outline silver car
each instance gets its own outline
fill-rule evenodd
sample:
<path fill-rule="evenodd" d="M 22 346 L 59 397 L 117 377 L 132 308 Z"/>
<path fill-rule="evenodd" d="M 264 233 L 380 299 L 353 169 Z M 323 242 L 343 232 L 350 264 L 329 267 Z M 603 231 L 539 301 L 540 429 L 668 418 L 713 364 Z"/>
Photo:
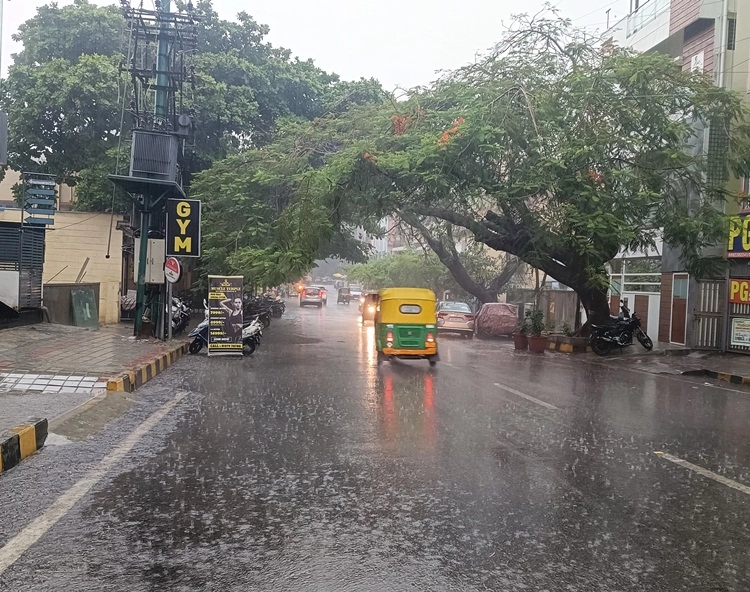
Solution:
<path fill-rule="evenodd" d="M 323 307 L 323 291 L 316 287 L 307 287 L 300 292 L 299 301 L 301 307 L 308 305 L 314 305 L 319 307 Z"/>
<path fill-rule="evenodd" d="M 452 332 L 459 333 L 473 339 L 474 331 L 474 321 L 475 317 L 469 305 L 463 302 L 457 302 L 443 301 L 438 304 L 437 311 L 437 326 L 439 332 Z"/>
<path fill-rule="evenodd" d="M 310 286 L 310 288 L 315 288 L 319 290 L 324 307 L 325 306 L 327 306 L 327 288 L 324 286 L 317 285 L 313 286 Z"/>

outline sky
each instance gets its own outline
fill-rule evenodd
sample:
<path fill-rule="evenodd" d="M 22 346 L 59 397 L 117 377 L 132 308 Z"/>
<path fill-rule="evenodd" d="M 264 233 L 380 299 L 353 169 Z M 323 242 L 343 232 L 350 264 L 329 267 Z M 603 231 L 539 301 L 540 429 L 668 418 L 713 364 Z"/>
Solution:
<path fill-rule="evenodd" d="M 268 39 L 272 44 L 285 47 L 301 58 L 312 58 L 318 66 L 347 80 L 374 77 L 388 90 L 427 84 L 436 78 L 436 71 L 456 68 L 474 60 L 476 54 L 492 46 L 500 37 L 503 25 L 518 12 L 536 13 L 543 8 L 543 0 L 511 2 L 480 0 L 372 0 L 363 3 L 352 0 L 263 0 L 253 3 L 242 0 L 214 0 L 214 7 L 223 19 L 233 20 L 237 12 L 244 10 L 271 28 Z M 606 9 L 610 9 L 610 22 L 612 26 L 627 14 L 630 0 L 553 0 L 561 15 L 573 19 L 576 25 L 585 27 L 592 32 L 606 30 Z M 4 7 L 2 27 L 2 71 L 4 76 L 13 54 L 21 49 L 11 38 L 20 24 L 34 15 L 37 7 L 48 3 L 40 0 L 0 0 Z M 112 0 L 93 0 L 98 5 L 114 4 Z M 153 0 L 143 0 L 145 7 L 153 7 Z M 73 2 L 66 0 L 58 0 L 60 7 Z"/>

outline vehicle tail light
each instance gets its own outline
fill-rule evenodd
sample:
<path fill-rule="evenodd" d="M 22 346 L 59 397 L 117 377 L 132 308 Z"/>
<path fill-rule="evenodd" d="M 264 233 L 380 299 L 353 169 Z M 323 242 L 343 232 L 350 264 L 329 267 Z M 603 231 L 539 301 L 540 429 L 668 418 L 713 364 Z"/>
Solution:
<path fill-rule="evenodd" d="M 465 315 L 464 315 L 467 321 L 473 321 L 475 318 L 476 317 L 472 314 L 467 314 Z"/>
<path fill-rule="evenodd" d="M 388 347 L 391 347 L 394 341 L 393 332 L 389 331 L 386 336 L 386 340 Z"/>
<path fill-rule="evenodd" d="M 443 312 L 439 312 L 437 316 L 442 319 L 448 316 L 447 313 Z"/>
<path fill-rule="evenodd" d="M 434 343 L 435 341 L 434 335 L 432 332 L 428 332 L 427 334 L 426 341 L 428 343 Z"/>

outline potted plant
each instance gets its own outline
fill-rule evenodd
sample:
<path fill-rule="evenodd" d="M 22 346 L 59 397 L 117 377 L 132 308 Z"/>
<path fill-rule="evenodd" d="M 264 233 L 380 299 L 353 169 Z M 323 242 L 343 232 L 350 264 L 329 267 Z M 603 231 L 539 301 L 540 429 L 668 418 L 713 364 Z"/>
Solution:
<path fill-rule="evenodd" d="M 514 348 L 517 350 L 526 350 L 528 347 L 528 336 L 530 324 L 529 318 L 530 316 L 530 311 L 527 311 L 524 319 L 517 327 L 513 334 L 514 344 Z"/>
<path fill-rule="evenodd" d="M 529 350 L 535 353 L 544 353 L 547 345 L 547 337 L 542 334 L 545 328 L 543 311 L 535 310 L 529 313 L 529 333 L 528 342 Z"/>

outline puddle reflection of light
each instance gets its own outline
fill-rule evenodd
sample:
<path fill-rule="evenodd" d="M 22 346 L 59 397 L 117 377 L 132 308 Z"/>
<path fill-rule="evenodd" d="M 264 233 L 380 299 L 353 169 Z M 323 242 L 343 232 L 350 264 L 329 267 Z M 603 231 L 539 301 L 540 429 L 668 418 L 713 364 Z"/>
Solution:
<path fill-rule="evenodd" d="M 377 410 L 379 397 L 378 388 L 378 369 L 376 361 L 376 355 L 374 327 L 367 327 L 365 332 L 360 329 L 358 343 L 360 364 L 364 364 L 365 370 L 367 401 L 369 408 L 373 411 Z M 365 340 L 364 345 L 361 339 Z"/>
<path fill-rule="evenodd" d="M 366 327 L 364 334 L 366 351 L 368 361 L 374 361 L 376 352 L 375 343 L 375 327 L 371 325 Z"/>
<path fill-rule="evenodd" d="M 434 450 L 437 440 L 437 419 L 434 404 L 435 389 L 434 384 L 434 377 L 431 373 L 427 373 L 424 377 L 423 417 L 422 428 L 422 443 L 425 450 Z"/>
<path fill-rule="evenodd" d="M 396 427 L 396 413 L 393 380 L 393 375 L 387 374 L 383 377 L 384 383 L 383 412 L 383 421 L 386 438 L 392 442 L 395 435 Z"/>

